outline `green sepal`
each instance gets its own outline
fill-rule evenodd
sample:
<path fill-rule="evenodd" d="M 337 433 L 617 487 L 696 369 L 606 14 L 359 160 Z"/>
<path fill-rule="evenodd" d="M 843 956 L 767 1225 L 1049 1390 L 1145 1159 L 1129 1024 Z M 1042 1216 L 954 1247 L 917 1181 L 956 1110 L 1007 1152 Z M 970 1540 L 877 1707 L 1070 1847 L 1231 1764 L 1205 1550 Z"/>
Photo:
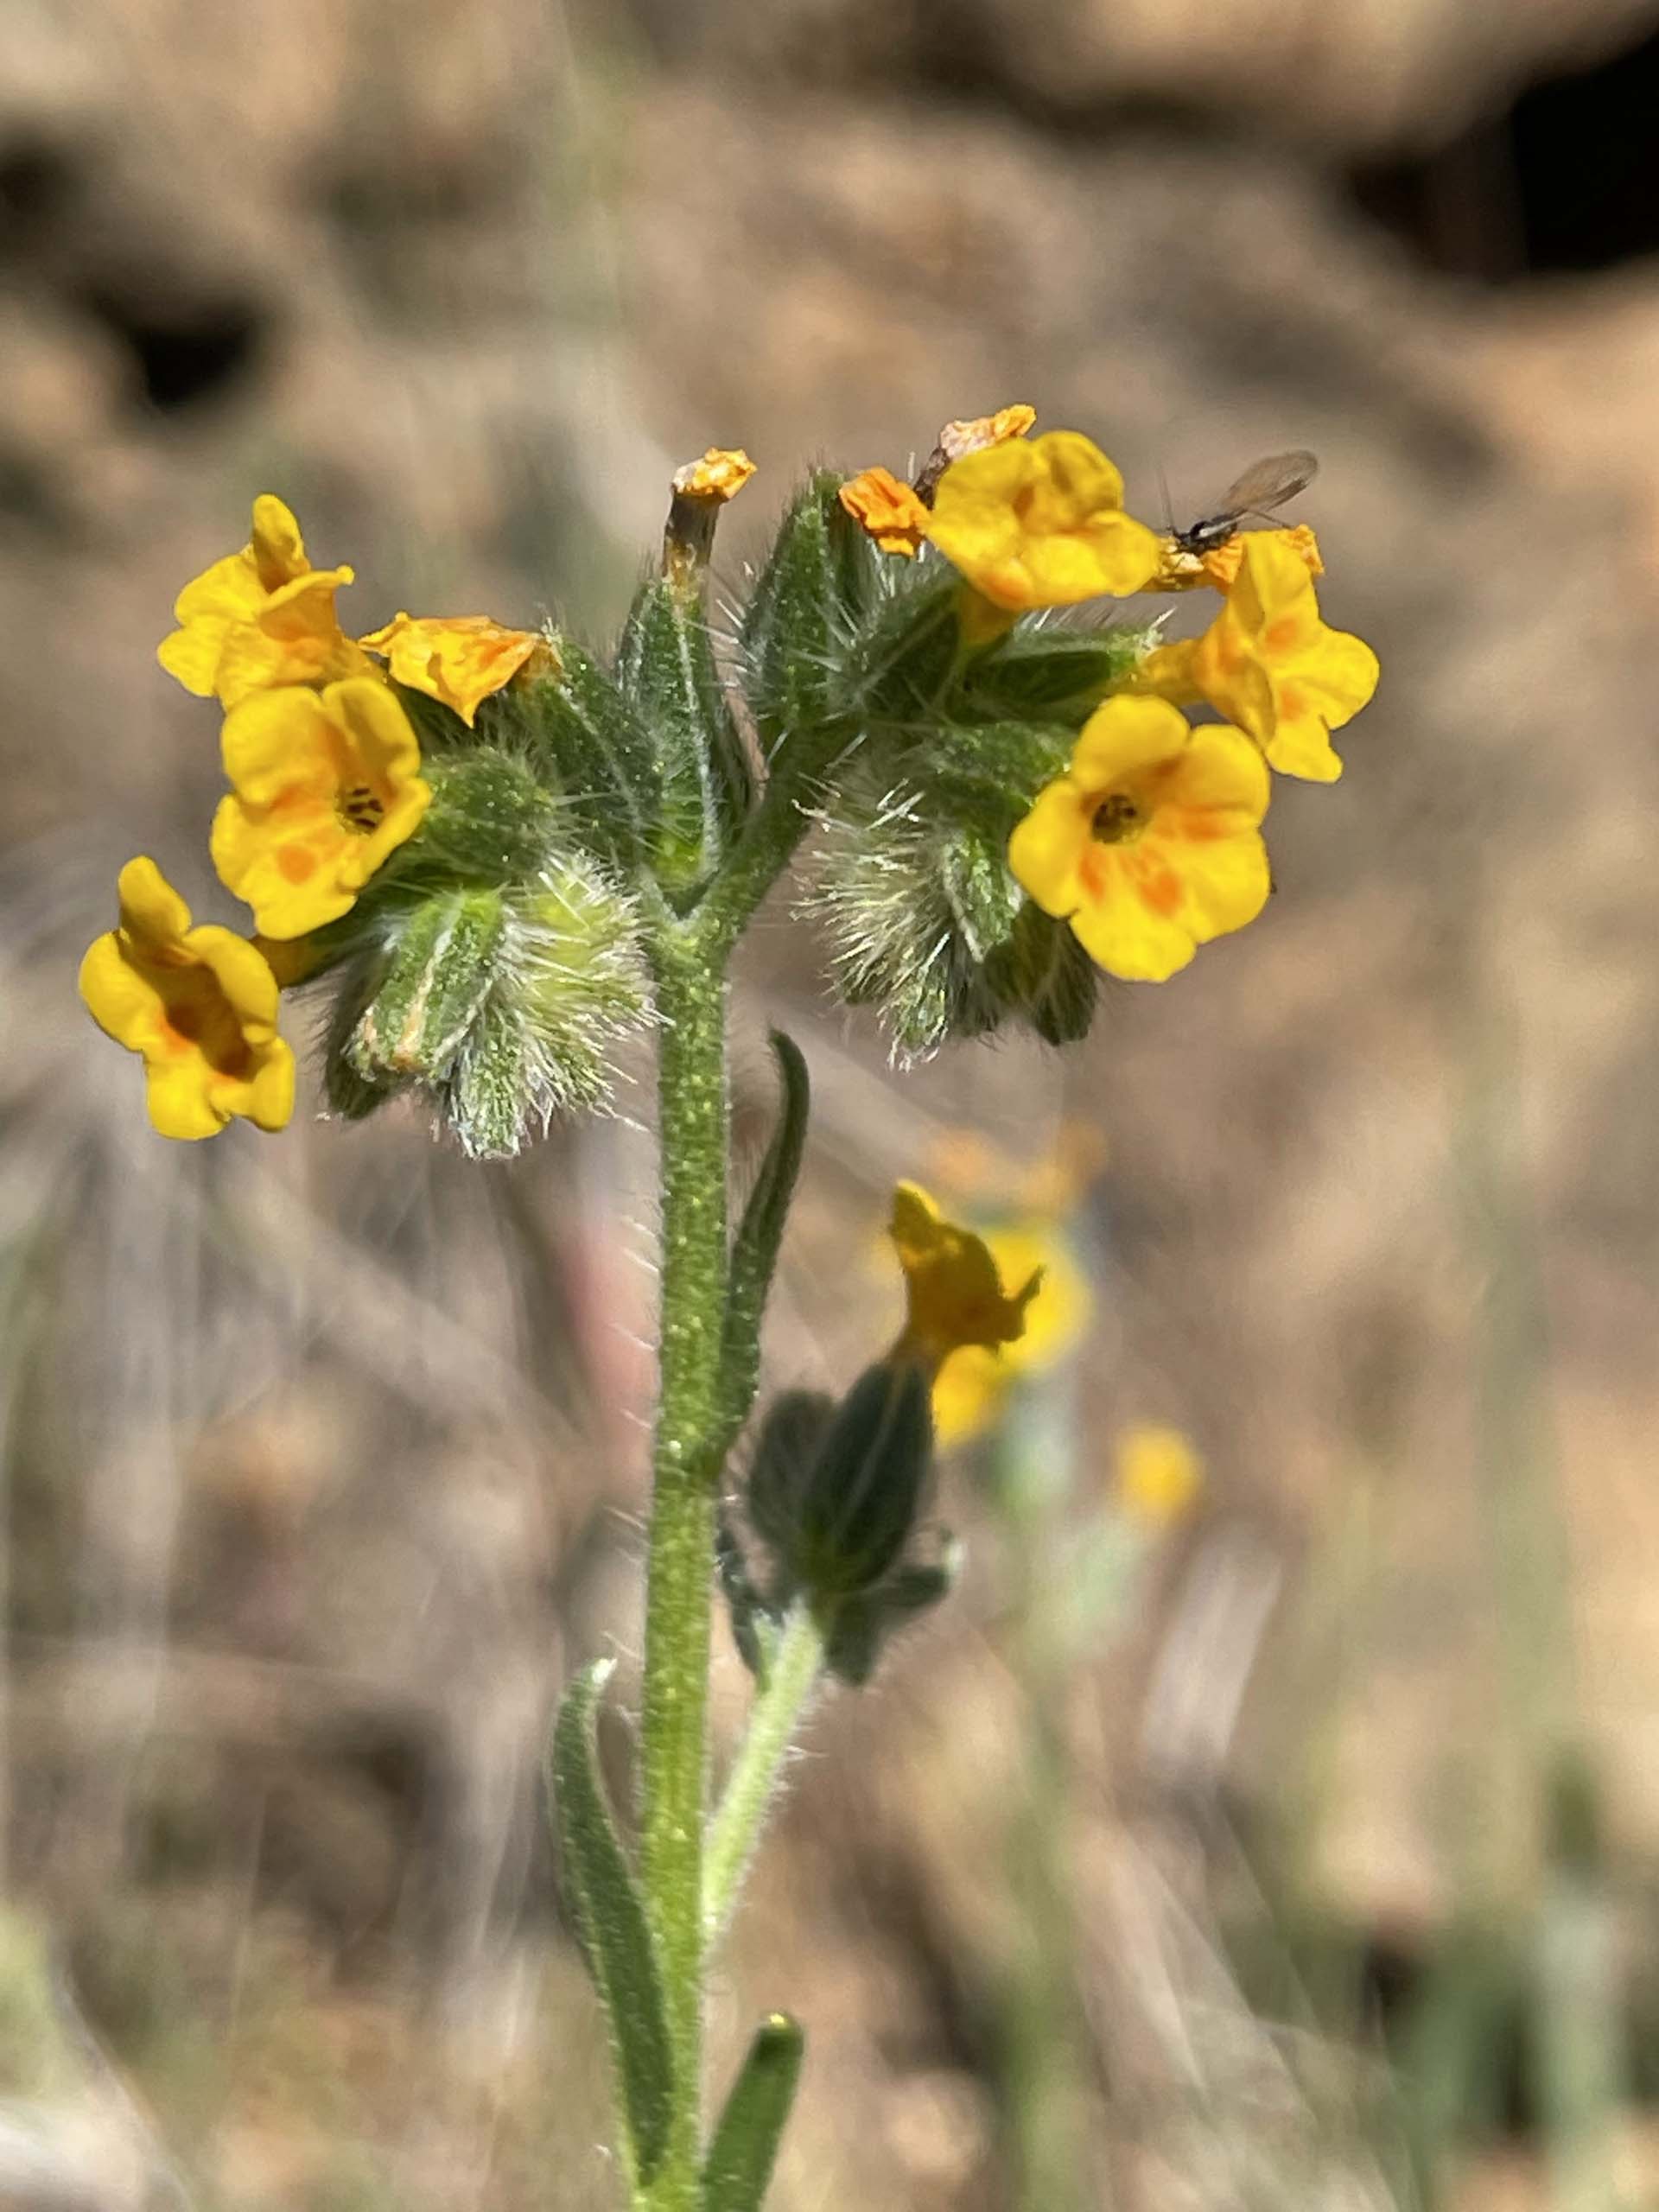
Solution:
<path fill-rule="evenodd" d="M 846 532 L 855 528 L 839 504 L 840 475 L 820 472 L 804 487 L 787 512 L 743 613 L 741 638 L 746 695 L 768 761 L 787 738 L 836 720 L 841 710 L 838 669 L 850 621 L 857 613 L 846 598 L 856 571 L 849 556 Z"/>
<path fill-rule="evenodd" d="M 903 579 L 848 655 L 845 684 L 847 703 L 864 727 L 887 722 L 909 728 L 933 715 L 963 652 L 958 611 L 962 585 L 957 572 L 935 561 L 920 566 L 912 577 Z"/>
<path fill-rule="evenodd" d="M 1066 771 L 1075 741 L 1074 733 L 1059 725 L 1042 722 L 1001 721 L 975 726 L 948 722 L 912 751 L 906 763 L 911 776 L 951 813 L 974 820 L 987 833 L 1006 838 L 1042 790 Z"/>
<path fill-rule="evenodd" d="M 464 1047 L 438 1097 L 440 1116 L 469 1159 L 482 1160 L 513 1158 L 551 1116 L 539 1094 L 531 1037 L 522 1009 L 506 992 L 497 990 L 486 998 Z M 585 1084 L 570 1102 L 577 1105 L 593 1103 Z M 571 1070 L 563 1071 L 569 1085 Z"/>
<path fill-rule="evenodd" d="M 520 752 L 488 746 L 429 759 L 423 766 L 434 796 L 414 837 L 394 855 L 385 874 L 391 884 L 432 879 L 505 886 L 535 872 L 557 832 L 562 802 L 544 786 Z"/>
<path fill-rule="evenodd" d="M 976 826 L 964 825 L 944 846 L 938 862 L 941 887 L 965 948 L 975 961 L 984 962 L 1010 938 L 1024 897 L 1007 867 L 1003 839 L 987 835 Z"/>
<path fill-rule="evenodd" d="M 660 818 L 655 840 L 655 873 L 671 893 L 692 890 L 707 878 L 747 817 L 755 795 L 753 768 L 726 698 L 700 594 L 693 588 L 664 578 L 651 578 L 639 589 L 617 649 L 616 676 L 622 695 L 655 743 L 661 789 Z"/>
<path fill-rule="evenodd" d="M 1058 1046 L 1082 1040 L 1091 1026 L 1098 998 L 1099 972 L 1066 923 L 1054 919 L 1028 900 L 1020 907 L 1007 944 L 992 957 L 988 973 L 995 987 L 1028 1021 L 1043 1040 Z"/>
<path fill-rule="evenodd" d="M 907 1564 L 876 1589 L 842 1601 L 835 1610 L 826 1637 L 825 1662 L 826 1669 L 849 1687 L 861 1688 L 868 1683 L 887 1642 L 912 1621 L 942 1601 L 954 1586 L 960 1567 L 960 1547 L 947 1539 L 943 1557 L 938 1562 Z"/>
<path fill-rule="evenodd" d="M 756 1435 L 743 1498 L 748 1523 L 772 1554 L 780 1568 L 780 1586 L 773 1599 L 780 1604 L 794 1592 L 789 1568 L 798 1526 L 801 1502 L 809 1478 L 836 1414 L 836 1401 L 828 1394 L 796 1389 L 783 1392 L 767 1407 Z"/>
<path fill-rule="evenodd" d="M 798 2085 L 804 2056 L 804 2037 L 798 2023 L 787 2014 L 773 2013 L 758 2029 L 721 2112 L 704 2164 L 702 2183 L 702 2212 L 760 2212 Z"/>
<path fill-rule="evenodd" d="M 1077 727 L 1135 667 L 1159 640 L 1159 631 L 1144 627 L 1081 631 L 1046 622 L 1019 625 L 971 663 L 963 676 L 960 696 L 965 711 L 998 720 L 1056 721 Z"/>
<path fill-rule="evenodd" d="M 435 1082 L 447 1077 L 491 986 L 505 918 L 501 896 L 494 890 L 449 891 L 425 899 L 409 910 L 393 941 L 379 981 L 349 1033 L 344 1052 L 352 1071 L 366 1084 L 410 1079 Z"/>
<path fill-rule="evenodd" d="M 565 1696 L 555 1727 L 548 1771 L 550 1794 L 575 1916 L 607 2022 L 629 2166 L 639 2183 L 648 2183 L 660 2164 L 668 2139 L 674 2106 L 673 2062 L 660 1969 L 642 1899 L 613 1827 L 598 1764 L 594 1732 L 598 1701 L 614 1662 L 601 1660 L 577 1676 Z"/>
<path fill-rule="evenodd" d="M 326 1109 L 331 1116 L 346 1121 L 360 1121 L 410 1085 L 410 1077 L 365 1077 L 354 1065 L 348 1049 L 356 1028 L 372 1004 L 385 973 L 388 956 L 383 944 L 378 943 L 359 948 L 348 971 L 333 977 L 334 998 L 322 1044 L 322 1082 Z"/>
<path fill-rule="evenodd" d="M 611 1048 L 645 1018 L 648 990 L 633 909 L 591 860 L 566 851 L 552 855 L 540 874 L 508 905 L 508 925 L 492 982 L 438 1100 L 440 1113 L 472 1158 L 512 1157 L 555 1116 L 593 1109 L 602 1103 L 611 1086 Z"/>
<path fill-rule="evenodd" d="M 875 1363 L 857 1378 L 836 1409 L 800 1491 L 787 1559 L 791 1581 L 816 1605 L 862 1593 L 882 1581 L 898 1561 L 916 1526 L 931 1468 L 933 1437 L 928 1377 L 917 1363 L 902 1359 Z"/>
<path fill-rule="evenodd" d="M 790 1038 L 775 1029 L 768 1039 L 778 1065 L 782 1095 L 779 1118 L 746 1205 L 732 1245 L 722 1333 L 720 1387 L 721 1411 L 729 1435 L 734 1438 L 752 1407 L 760 1372 L 760 1337 L 765 1307 L 804 1153 L 810 1109 L 810 1084 L 805 1059 Z"/>
<path fill-rule="evenodd" d="M 564 795 L 569 814 L 590 850 L 629 874 L 648 861 L 657 836 L 662 798 L 659 767 L 651 736 L 594 657 L 573 641 L 560 641 L 561 670 L 515 688 L 514 713 L 522 722 L 534 766 Z"/>
<path fill-rule="evenodd" d="M 871 809 L 854 803 L 834 819 L 822 854 L 819 897 L 810 910 L 825 919 L 830 934 L 835 982 L 847 1002 L 877 1006 L 899 1053 L 910 1058 L 926 1056 L 947 1042 L 986 1035 L 1003 1019 L 1006 1003 L 989 982 L 985 958 L 1012 925 L 1019 893 L 1006 868 L 1001 824 L 963 811 L 953 815 L 936 796 L 899 786 Z"/>

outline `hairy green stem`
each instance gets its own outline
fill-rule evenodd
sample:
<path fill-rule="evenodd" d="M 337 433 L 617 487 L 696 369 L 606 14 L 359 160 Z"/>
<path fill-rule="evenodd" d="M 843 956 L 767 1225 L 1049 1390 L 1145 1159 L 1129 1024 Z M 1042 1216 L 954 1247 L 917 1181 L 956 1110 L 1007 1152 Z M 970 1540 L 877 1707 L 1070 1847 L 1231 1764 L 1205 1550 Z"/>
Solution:
<path fill-rule="evenodd" d="M 696 924 L 705 943 L 728 952 L 791 860 L 811 822 L 808 809 L 822 779 L 855 734 L 845 724 L 836 722 L 792 736 L 787 753 L 766 785 L 764 798 L 696 910 Z"/>
<path fill-rule="evenodd" d="M 679 925 L 657 931 L 652 949 L 662 1030 L 659 1055 L 661 1220 L 660 1389 L 656 1433 L 647 1584 L 642 1738 L 644 1887 L 665 1984 L 669 2032 L 677 2088 L 674 2126 L 664 2164 L 644 2199 L 656 2212 L 693 2212 L 699 2202 L 703 1973 L 702 1854 L 707 1789 L 707 1717 L 720 1431 L 720 1370 L 727 1270 L 728 1111 L 723 963 L 712 960 Z"/>
<path fill-rule="evenodd" d="M 809 1606 L 798 1599 L 791 1610 L 772 1656 L 766 1687 L 756 1699 L 744 1739 L 709 1833 L 702 1882 L 704 1938 L 712 1944 L 723 1929 L 735 1905 L 747 1868 L 763 1829 L 795 1731 L 812 1701 L 823 1660 L 823 1636 Z"/>

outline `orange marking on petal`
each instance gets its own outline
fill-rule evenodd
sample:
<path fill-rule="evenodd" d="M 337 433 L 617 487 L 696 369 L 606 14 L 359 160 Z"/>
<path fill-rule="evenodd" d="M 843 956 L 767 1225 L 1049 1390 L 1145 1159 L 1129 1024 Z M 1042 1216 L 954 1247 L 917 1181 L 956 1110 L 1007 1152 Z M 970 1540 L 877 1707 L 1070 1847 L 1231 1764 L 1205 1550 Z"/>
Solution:
<path fill-rule="evenodd" d="M 290 842 L 278 848 L 276 855 L 278 870 L 288 882 L 296 885 L 305 882 L 316 872 L 318 862 L 317 855 L 305 846 Z"/>
<path fill-rule="evenodd" d="M 1183 903 L 1183 887 L 1179 875 L 1166 865 L 1152 861 L 1140 873 L 1136 887 L 1144 904 L 1166 918 L 1172 917 Z"/>

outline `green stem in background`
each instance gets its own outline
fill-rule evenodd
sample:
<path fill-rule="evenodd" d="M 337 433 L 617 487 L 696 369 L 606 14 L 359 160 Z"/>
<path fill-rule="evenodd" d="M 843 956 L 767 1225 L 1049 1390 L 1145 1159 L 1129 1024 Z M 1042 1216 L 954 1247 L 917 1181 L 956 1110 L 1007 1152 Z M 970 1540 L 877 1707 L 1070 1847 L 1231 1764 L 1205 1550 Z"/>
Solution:
<path fill-rule="evenodd" d="M 702 2012 L 702 1845 L 707 1783 L 707 1719 L 719 1456 L 721 1362 L 726 1293 L 728 1133 L 723 963 L 712 959 L 688 930 L 670 923 L 655 932 L 652 954 L 662 1031 L 659 1052 L 661 1224 L 660 1378 L 648 1559 L 642 1733 L 644 1890 L 665 1986 L 667 2020 L 677 2089 L 675 2118 L 667 2157 L 645 2200 L 660 2212 L 693 2212 L 699 2203 Z"/>
<path fill-rule="evenodd" d="M 823 1660 L 823 1637 L 809 1606 L 798 1600 L 791 1609 L 771 1655 L 766 1686 L 755 1700 L 746 1736 L 709 1833 L 702 1880 L 703 1929 L 710 1943 L 721 1934 L 734 1908 L 747 1867 L 761 1834 L 795 1731 L 811 1703 Z"/>
<path fill-rule="evenodd" d="M 1066 1861 L 1074 1791 L 1063 1713 L 1072 1655 L 1058 1636 L 1057 1562 L 1071 1472 L 1070 1428 L 1062 1390 L 1015 1391 L 995 1450 L 992 1484 L 1002 1519 L 1010 1583 L 1006 1630 L 1024 1701 L 1024 1778 L 1009 1841 L 1009 1872 L 1024 1927 L 1006 2015 L 1007 2094 L 1016 2204 L 1021 2212 L 1067 2212 L 1088 2202 L 1084 2177 L 1083 2033 L 1076 1979 L 1077 1935 Z"/>

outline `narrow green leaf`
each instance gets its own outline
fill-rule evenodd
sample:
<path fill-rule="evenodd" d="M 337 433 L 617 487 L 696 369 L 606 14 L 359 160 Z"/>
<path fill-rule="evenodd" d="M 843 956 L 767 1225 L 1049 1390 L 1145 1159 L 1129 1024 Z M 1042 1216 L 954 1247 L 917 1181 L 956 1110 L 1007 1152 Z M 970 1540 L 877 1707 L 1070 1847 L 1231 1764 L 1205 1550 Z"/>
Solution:
<path fill-rule="evenodd" d="M 702 2181 L 702 2212 L 760 2212 L 798 2084 L 804 2053 L 804 2036 L 798 2023 L 788 2015 L 774 2012 L 759 2028 L 722 2111 L 705 2163 Z"/>
<path fill-rule="evenodd" d="M 779 1066 L 782 1091 L 781 1111 L 733 1243 L 722 1341 L 721 1400 L 728 1442 L 747 1419 L 759 1381 L 760 1325 L 788 1212 L 800 1170 L 810 1111 L 810 1084 L 805 1061 L 798 1046 L 782 1032 L 772 1031 L 769 1040 Z"/>
<path fill-rule="evenodd" d="M 597 1761 L 594 1725 L 598 1702 L 614 1662 L 598 1662 L 576 1677 L 566 1695 L 555 1727 L 549 1771 L 550 1794 L 577 1918 L 608 2026 L 617 2088 L 632 2171 L 646 2183 L 659 2164 L 670 2132 L 674 2101 L 671 2050 L 659 1969 L 643 1904 L 611 1820 Z"/>

